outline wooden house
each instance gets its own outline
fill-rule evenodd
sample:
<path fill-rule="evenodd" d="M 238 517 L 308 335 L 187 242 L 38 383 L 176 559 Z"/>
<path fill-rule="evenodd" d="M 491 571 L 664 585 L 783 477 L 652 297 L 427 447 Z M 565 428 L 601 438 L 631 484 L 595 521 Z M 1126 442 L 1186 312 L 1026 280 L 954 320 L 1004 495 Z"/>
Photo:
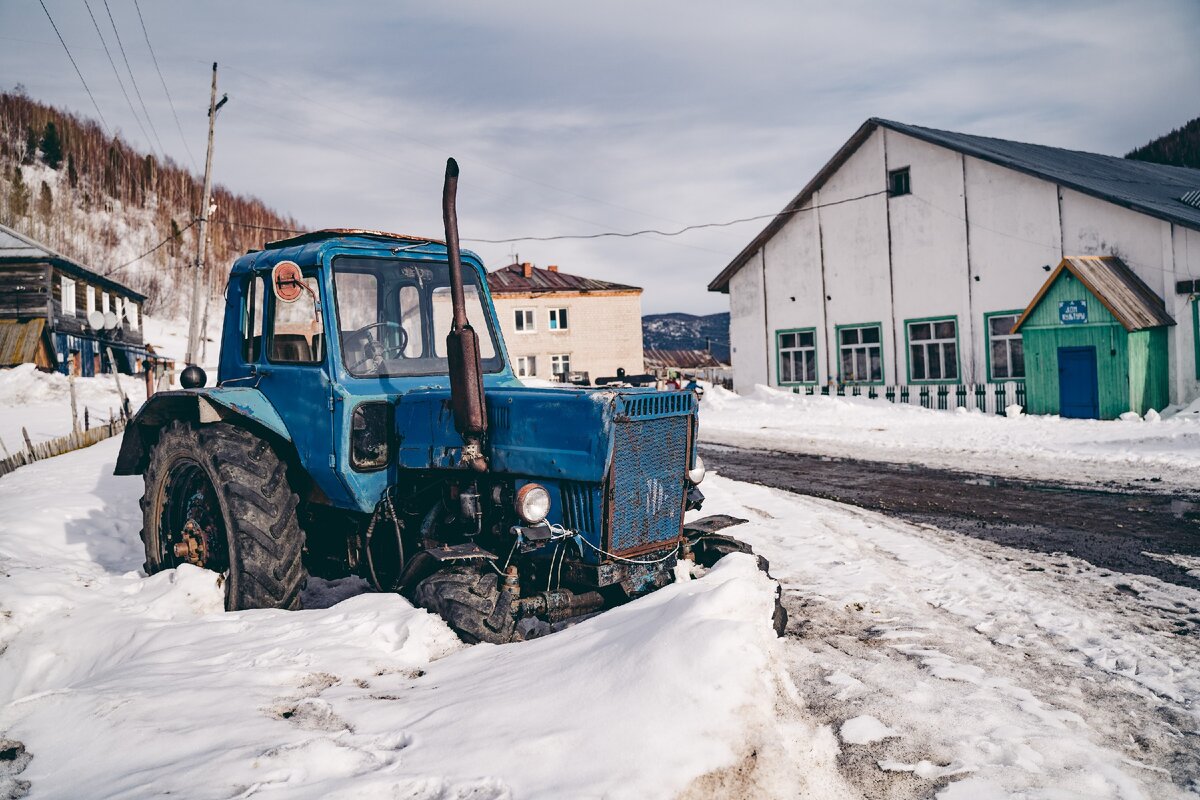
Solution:
<path fill-rule="evenodd" d="M 7 227 L 0 225 L 0 368 L 31 362 L 43 369 L 88 376 L 115 370 L 126 373 L 140 372 L 147 354 L 142 334 L 142 310 L 147 297 Z"/>

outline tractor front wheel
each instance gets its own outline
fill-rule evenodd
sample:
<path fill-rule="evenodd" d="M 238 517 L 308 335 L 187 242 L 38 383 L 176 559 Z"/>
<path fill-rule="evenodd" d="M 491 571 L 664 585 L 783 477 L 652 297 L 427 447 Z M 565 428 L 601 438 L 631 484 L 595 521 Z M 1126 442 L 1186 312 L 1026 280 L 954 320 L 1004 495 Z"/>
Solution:
<path fill-rule="evenodd" d="M 257 608 L 299 609 L 306 574 L 302 561 L 304 537 L 296 516 L 298 498 L 287 481 L 286 467 L 269 443 L 242 428 L 222 422 L 196 427 L 178 420 L 163 429 L 150 457 L 144 476 L 142 537 L 146 554 L 145 570 L 149 575 L 187 562 L 225 575 L 225 608 L 230 611 Z"/>
<path fill-rule="evenodd" d="M 513 640 L 515 627 L 510 595 L 501 590 L 499 578 L 494 572 L 485 572 L 464 566 L 438 571 L 418 583 L 414 593 L 415 604 L 441 616 L 466 644 L 486 643 L 503 644 Z"/>

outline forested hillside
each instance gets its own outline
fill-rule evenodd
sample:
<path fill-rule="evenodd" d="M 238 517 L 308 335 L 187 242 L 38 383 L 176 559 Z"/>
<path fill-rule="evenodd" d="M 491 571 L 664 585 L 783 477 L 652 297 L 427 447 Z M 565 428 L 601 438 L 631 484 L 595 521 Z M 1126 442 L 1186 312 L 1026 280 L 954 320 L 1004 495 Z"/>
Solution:
<path fill-rule="evenodd" d="M 174 162 L 139 153 L 119 136 L 108 137 L 97 122 L 34 101 L 19 89 L 0 94 L 0 222 L 148 295 L 148 313 L 165 317 L 181 317 L 191 294 L 172 291 L 197 257 L 196 224 L 202 193 L 202 176 L 193 175 Z M 220 294 L 230 262 L 248 249 L 260 247 L 264 241 L 287 236 L 282 230 L 300 227 L 293 219 L 280 215 L 255 198 L 234 194 L 218 184 L 213 190 L 214 211 L 210 223 L 206 277 L 210 294 Z"/>
<path fill-rule="evenodd" d="M 699 350 L 710 348 L 715 357 L 728 364 L 730 355 L 729 334 L 730 315 L 727 311 L 703 316 L 681 313 L 643 315 L 642 322 L 644 347 L 668 350 L 692 349 Z"/>
<path fill-rule="evenodd" d="M 1132 151 L 1125 156 L 1127 158 L 1170 165 L 1200 169 L 1200 116 L 1179 128 Z"/>

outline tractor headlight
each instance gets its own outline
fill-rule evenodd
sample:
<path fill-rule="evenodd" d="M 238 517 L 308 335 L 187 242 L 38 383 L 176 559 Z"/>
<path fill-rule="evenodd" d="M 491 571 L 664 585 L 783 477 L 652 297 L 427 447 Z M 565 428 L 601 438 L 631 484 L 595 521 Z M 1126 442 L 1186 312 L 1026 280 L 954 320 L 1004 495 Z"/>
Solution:
<path fill-rule="evenodd" d="M 695 465 L 688 471 L 687 475 L 688 479 L 692 484 L 697 485 L 702 482 L 706 474 L 706 469 L 701 457 L 697 454 L 695 457 Z"/>
<path fill-rule="evenodd" d="M 515 510 L 519 517 L 527 524 L 534 525 L 543 522 L 549 513 L 551 504 L 550 495 L 546 488 L 536 483 L 528 483 L 521 487 L 517 492 L 515 500 Z"/>
<path fill-rule="evenodd" d="M 391 405 L 387 402 L 366 402 L 357 406 L 352 415 L 350 437 L 350 458 L 352 467 L 357 471 L 369 471 L 381 469 L 387 465 L 390 455 L 389 447 L 391 422 Z"/>

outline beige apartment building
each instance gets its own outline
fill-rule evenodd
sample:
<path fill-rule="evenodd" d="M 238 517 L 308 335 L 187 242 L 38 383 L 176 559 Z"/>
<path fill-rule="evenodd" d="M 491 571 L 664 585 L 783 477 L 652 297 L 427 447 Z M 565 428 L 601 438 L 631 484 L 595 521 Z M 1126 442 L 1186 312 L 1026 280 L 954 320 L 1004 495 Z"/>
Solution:
<path fill-rule="evenodd" d="M 641 314 L 641 288 L 563 273 L 555 266 L 538 268 L 529 263 L 514 263 L 489 273 L 488 281 L 514 370 L 519 377 L 594 382 L 599 378 L 616 376 L 620 368 L 630 375 L 641 374 L 643 370 Z"/>

